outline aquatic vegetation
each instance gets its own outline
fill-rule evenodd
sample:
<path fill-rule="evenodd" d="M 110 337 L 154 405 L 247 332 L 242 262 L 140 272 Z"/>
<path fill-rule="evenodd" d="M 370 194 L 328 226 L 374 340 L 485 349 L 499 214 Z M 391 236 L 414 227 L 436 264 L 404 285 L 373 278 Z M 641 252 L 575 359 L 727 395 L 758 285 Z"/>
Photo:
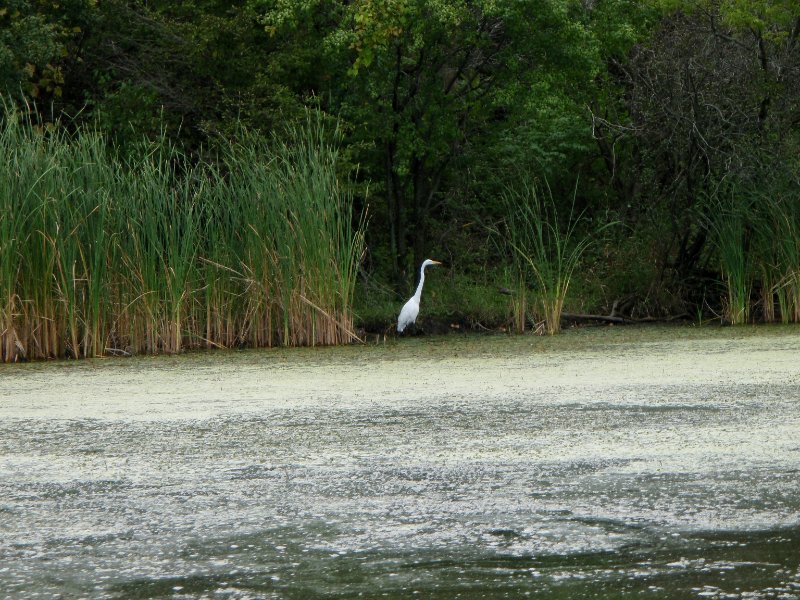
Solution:
<path fill-rule="evenodd" d="M 723 305 L 723 319 L 734 325 L 746 323 L 750 320 L 750 297 L 753 284 L 753 267 L 747 238 L 750 227 L 749 219 L 751 211 L 735 197 L 728 196 L 717 201 L 713 217 L 709 221 L 713 245 L 716 247 L 726 296 Z"/>
<path fill-rule="evenodd" d="M 352 199 L 337 178 L 336 132 L 327 132 L 320 118 L 310 114 L 306 123 L 269 141 L 244 133 L 239 141 L 229 143 L 221 164 L 192 163 L 164 139 L 145 143 L 130 158 L 118 158 L 100 134 L 86 128 L 71 136 L 59 128 L 41 130 L 12 111 L 0 127 L 0 157 L 8 167 L 0 173 L 0 359 L 97 356 L 105 354 L 168 353 L 199 347 L 337 344 L 353 340 L 352 306 L 356 269 L 363 249 L 363 221 L 353 214 Z"/>
<path fill-rule="evenodd" d="M 558 336 L 432 336 L 376 345 L 346 345 L 319 352 L 306 348 L 187 354 L 160 358 L 0 366 L 0 437 L 3 449 L 0 597 L 97 597 L 321 597 L 313 591 L 324 590 L 326 597 L 407 598 L 701 598 L 698 588 L 754 590 L 751 597 L 775 598 L 774 590 L 800 587 L 800 453 L 797 449 L 797 358 L 800 348 L 796 327 L 699 327 L 647 326 L 571 329 Z"/>
<path fill-rule="evenodd" d="M 581 234 L 578 227 L 583 224 L 583 213 L 575 213 L 575 196 L 565 220 L 558 214 L 557 206 L 548 187 L 545 195 L 533 181 L 522 178 L 516 187 L 508 187 L 502 195 L 507 214 L 506 227 L 502 232 L 495 230 L 495 235 L 500 238 L 500 245 L 507 245 L 516 277 L 516 292 L 512 294 L 513 312 L 512 321 L 518 331 L 524 331 L 528 317 L 529 293 L 533 296 L 534 323 L 541 319 L 545 332 L 552 335 L 560 331 L 561 314 L 571 281 L 583 255 L 593 241 L 593 237 Z M 604 223 L 592 233 L 599 234 L 614 223 Z"/>
<path fill-rule="evenodd" d="M 764 205 L 767 209 L 767 215 L 761 219 L 760 236 L 769 249 L 762 255 L 766 259 L 761 269 L 765 274 L 763 285 L 765 310 L 765 317 L 774 320 L 774 305 L 777 301 L 780 319 L 783 323 L 800 322 L 800 209 L 796 192 L 765 197 Z M 766 312 L 769 307 L 771 312 Z"/>
<path fill-rule="evenodd" d="M 755 307 L 760 307 L 762 319 L 767 322 L 800 322 L 800 212 L 795 191 L 790 188 L 783 190 L 770 187 L 762 191 L 755 191 L 730 184 L 723 186 L 712 195 L 708 227 L 713 254 L 719 266 L 724 293 L 722 319 L 732 325 L 751 322 Z"/>

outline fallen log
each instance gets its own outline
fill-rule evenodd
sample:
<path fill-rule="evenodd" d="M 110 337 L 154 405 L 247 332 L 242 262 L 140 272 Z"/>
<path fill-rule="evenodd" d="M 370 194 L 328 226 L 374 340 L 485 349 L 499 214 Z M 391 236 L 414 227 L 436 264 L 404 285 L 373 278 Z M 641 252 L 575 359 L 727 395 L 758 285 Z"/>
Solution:
<path fill-rule="evenodd" d="M 652 322 L 669 322 L 689 317 L 688 313 L 685 313 L 663 317 L 645 317 L 636 319 L 611 315 L 596 315 L 584 314 L 562 313 L 561 318 L 565 320 L 584 321 L 597 321 L 610 323 L 627 324 L 636 324 Z"/>
<path fill-rule="evenodd" d="M 598 321 L 611 323 L 628 324 L 638 323 L 639 321 L 632 319 L 623 317 L 608 315 L 596 315 L 584 314 L 562 313 L 561 318 L 566 320 L 585 321 Z"/>

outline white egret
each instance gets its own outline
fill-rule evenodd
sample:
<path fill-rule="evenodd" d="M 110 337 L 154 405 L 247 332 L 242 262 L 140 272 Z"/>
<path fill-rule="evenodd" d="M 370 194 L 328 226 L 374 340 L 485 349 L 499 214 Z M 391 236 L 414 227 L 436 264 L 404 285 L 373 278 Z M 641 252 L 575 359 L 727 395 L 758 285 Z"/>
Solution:
<path fill-rule="evenodd" d="M 424 280 L 424 274 L 426 266 L 435 265 L 439 265 L 443 263 L 430 259 L 426 259 L 422 264 L 420 268 L 420 273 L 419 282 L 415 293 L 404 305 L 399 315 L 397 327 L 397 332 L 403 332 L 407 326 L 415 322 L 419 312 L 419 307 Z"/>

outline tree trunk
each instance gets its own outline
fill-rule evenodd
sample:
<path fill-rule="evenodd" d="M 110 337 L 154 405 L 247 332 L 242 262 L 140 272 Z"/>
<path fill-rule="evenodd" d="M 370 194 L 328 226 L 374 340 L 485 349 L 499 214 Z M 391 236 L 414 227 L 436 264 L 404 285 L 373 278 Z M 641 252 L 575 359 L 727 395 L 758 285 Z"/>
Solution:
<path fill-rule="evenodd" d="M 398 292 L 403 290 L 405 283 L 403 275 L 403 267 L 407 250 L 405 221 L 403 217 L 404 210 L 403 195 L 396 170 L 395 157 L 395 142 L 390 142 L 387 147 L 386 160 L 387 214 L 388 218 L 391 256 L 391 275 Z"/>
<path fill-rule="evenodd" d="M 418 282 L 419 277 L 418 268 L 425 259 L 426 248 L 427 214 L 425 210 L 425 200 L 427 187 L 425 181 L 425 171 L 423 161 L 418 157 L 413 157 L 411 164 L 411 173 L 413 185 L 413 213 L 414 223 L 412 245 L 413 243 L 413 255 L 415 278 L 415 287 Z"/>

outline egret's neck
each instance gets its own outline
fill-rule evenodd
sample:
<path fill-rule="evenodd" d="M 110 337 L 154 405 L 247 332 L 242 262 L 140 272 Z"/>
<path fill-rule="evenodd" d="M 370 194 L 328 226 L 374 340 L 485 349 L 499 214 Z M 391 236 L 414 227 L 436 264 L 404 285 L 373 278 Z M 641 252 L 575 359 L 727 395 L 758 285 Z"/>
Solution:
<path fill-rule="evenodd" d="M 419 282 L 414 295 L 415 300 L 419 304 L 423 287 L 425 275 L 424 277 L 424 266 L 420 270 L 420 275 Z"/>

